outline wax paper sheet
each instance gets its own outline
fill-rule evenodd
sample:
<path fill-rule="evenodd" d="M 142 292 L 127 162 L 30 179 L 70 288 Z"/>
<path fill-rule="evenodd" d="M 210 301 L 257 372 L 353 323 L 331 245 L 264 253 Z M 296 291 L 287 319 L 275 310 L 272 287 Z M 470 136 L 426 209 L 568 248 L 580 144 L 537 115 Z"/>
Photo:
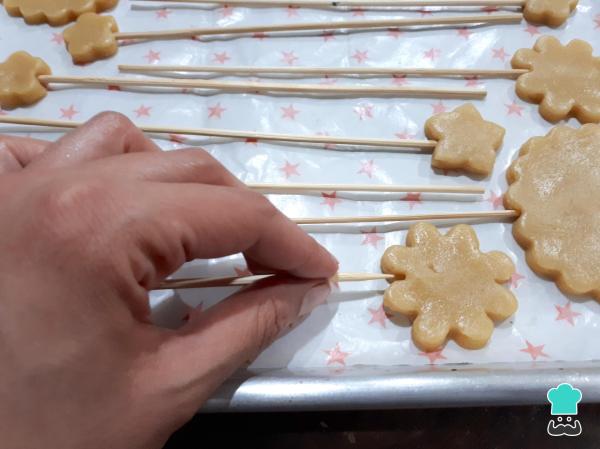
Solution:
<path fill-rule="evenodd" d="M 600 306 L 592 299 L 566 297 L 549 281 L 536 276 L 525 263 L 524 254 L 511 235 L 511 223 L 486 222 L 474 224 L 484 250 L 503 250 L 516 261 L 517 273 L 509 284 L 520 301 L 517 314 L 497 327 L 489 344 L 483 350 L 465 351 L 451 341 L 441 352 L 423 354 L 411 343 L 409 322 L 394 324 L 387 319 L 381 310 L 383 282 L 346 283 L 320 308 L 262 354 L 252 366 L 261 368 L 330 366 L 333 371 L 355 364 L 383 365 L 443 363 L 522 362 L 557 360 L 591 360 L 600 356 Z M 61 40 L 60 28 L 26 25 L 21 19 L 10 18 L 0 6 L 0 58 L 21 49 L 44 58 L 56 74 L 117 75 L 117 64 L 166 64 L 310 66 L 373 66 L 505 68 L 517 48 L 530 47 L 541 34 L 553 34 L 563 42 L 580 37 L 600 48 L 600 3 L 596 0 L 583 0 L 564 27 L 553 29 L 528 24 L 419 30 L 297 34 L 280 37 L 258 35 L 232 39 L 157 41 L 122 46 L 115 57 L 85 66 L 73 66 Z M 273 203 L 290 216 L 374 215 L 419 212 L 502 209 L 501 196 L 506 187 L 505 170 L 523 142 L 533 136 L 543 135 L 553 126 L 540 117 L 537 106 L 521 102 L 515 95 L 513 80 L 434 80 L 392 77 L 381 79 L 315 78 L 296 82 L 344 85 L 395 85 L 486 86 L 488 99 L 474 102 L 485 118 L 506 127 L 507 133 L 491 178 L 482 180 L 452 173 L 433 172 L 428 155 L 405 153 L 339 152 L 329 146 L 309 147 L 251 141 L 234 142 L 176 136 L 156 140 L 165 150 L 200 144 L 245 182 L 268 182 L 481 185 L 488 191 L 482 197 L 460 202 L 444 198 L 397 195 L 379 197 L 316 192 L 314 196 L 271 196 Z M 53 90 L 40 104 L 10 114 L 56 119 L 84 120 L 105 109 L 121 111 L 139 124 L 226 128 L 268 132 L 387 138 L 423 138 L 423 122 L 434 113 L 448 110 L 464 103 L 458 100 L 387 98 L 346 98 L 334 99 L 197 92 L 63 88 Z M 122 0 L 114 13 L 121 31 L 179 28 L 194 26 L 220 26 L 445 15 L 482 11 L 477 8 L 445 10 L 433 7 L 430 11 L 359 9 L 340 12 L 299 8 L 238 8 L 129 2 Z M 312 227 L 315 238 L 335 254 L 345 272 L 379 272 L 379 260 L 386 246 L 405 242 L 405 225 Z M 175 326 L 184 320 L 190 306 L 208 308 L 232 290 L 181 290 L 178 296 L 169 292 L 153 295 L 154 316 L 158 323 Z M 246 268 L 240 256 L 188 263 L 177 276 L 206 276 L 242 274 Z M 56 138 L 57 133 L 38 133 L 41 137 Z"/>

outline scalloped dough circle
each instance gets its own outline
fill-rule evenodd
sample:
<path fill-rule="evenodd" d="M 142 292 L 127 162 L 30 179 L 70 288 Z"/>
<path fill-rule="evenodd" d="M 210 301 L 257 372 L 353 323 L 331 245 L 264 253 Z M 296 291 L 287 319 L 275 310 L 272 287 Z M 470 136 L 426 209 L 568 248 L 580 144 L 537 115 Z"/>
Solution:
<path fill-rule="evenodd" d="M 382 256 L 381 267 L 383 272 L 396 275 L 397 280 L 389 286 L 384 295 L 384 306 L 387 310 L 405 315 L 413 320 L 412 337 L 415 345 L 424 351 L 435 351 L 449 338 L 454 340 L 461 346 L 468 349 L 482 348 L 490 339 L 494 329 L 494 321 L 501 321 L 514 314 L 517 308 L 517 301 L 513 294 L 501 284 L 509 280 L 516 269 L 508 256 L 496 250 L 485 254 L 480 251 L 477 236 L 472 227 L 467 225 L 458 225 L 451 228 L 446 235 L 441 235 L 433 224 L 418 223 L 410 227 L 406 240 L 406 246 L 397 245 L 389 247 Z"/>
<path fill-rule="evenodd" d="M 118 49 L 118 44 L 116 39 L 114 33 L 118 32 L 118 26 L 116 21 L 112 16 L 106 15 L 100 15 L 93 13 L 85 13 L 78 18 L 76 23 L 65 29 L 63 35 L 67 49 L 71 56 L 74 63 L 79 64 L 89 63 L 110 57 L 117 53 Z"/>
<path fill-rule="evenodd" d="M 522 147 L 519 155 L 507 172 L 509 187 L 504 197 L 505 207 L 520 211 L 520 216 L 513 225 L 513 236 L 525 250 L 528 264 L 537 274 L 551 278 L 564 293 L 591 296 L 600 302 L 600 124 L 587 124 L 578 129 L 565 126 L 556 126 L 546 136 L 530 138 Z"/>
<path fill-rule="evenodd" d="M 24 51 L 18 51 L 9 56 L 6 61 L 0 63 L 0 107 L 4 109 L 13 109 L 17 107 L 26 106 L 33 104 L 45 97 L 47 93 L 46 87 L 39 82 L 38 75 L 51 75 L 51 69 L 42 59 L 35 57 Z"/>
<path fill-rule="evenodd" d="M 564 46 L 555 38 L 551 36 L 542 36 L 536 42 L 533 49 L 520 49 L 516 52 L 511 61 L 512 67 L 516 69 L 526 69 L 530 71 L 522 75 L 516 80 L 516 94 L 525 101 L 539 104 L 539 112 L 547 121 L 554 122 L 571 117 L 575 117 L 582 123 L 589 123 L 600 122 L 600 58 L 592 56 L 593 50 L 590 44 L 582 40 L 574 39 Z"/>
<path fill-rule="evenodd" d="M 523 14 L 526 20 L 533 23 L 547 25 L 551 27 L 557 27 L 563 24 L 569 17 L 578 4 L 578 0 L 527 0 L 524 5 Z"/>
<path fill-rule="evenodd" d="M 80 15 L 90 12 L 94 12 L 98 13 L 113 8 L 118 2 L 118 0 L 4 0 L 4 5 L 9 15 L 17 17 L 21 17 L 29 24 L 35 24 L 48 23 L 53 26 L 61 26 L 77 19 Z"/>

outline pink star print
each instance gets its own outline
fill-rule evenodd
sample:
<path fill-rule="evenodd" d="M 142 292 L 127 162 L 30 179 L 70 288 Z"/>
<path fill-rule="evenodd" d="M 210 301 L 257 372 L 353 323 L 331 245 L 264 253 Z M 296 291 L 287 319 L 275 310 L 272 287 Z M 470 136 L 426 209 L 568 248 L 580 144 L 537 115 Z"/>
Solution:
<path fill-rule="evenodd" d="M 336 343 L 335 347 L 330 350 L 323 350 L 328 355 L 326 363 L 327 365 L 338 364 L 345 366 L 346 362 L 345 360 L 350 354 L 341 350 L 339 343 Z"/>
<path fill-rule="evenodd" d="M 53 42 L 57 44 L 64 44 L 64 39 L 62 33 L 52 33 L 51 43 L 52 42 Z"/>
<path fill-rule="evenodd" d="M 446 360 L 447 358 L 442 354 L 443 350 L 437 350 L 439 351 L 425 352 L 419 352 L 419 355 L 422 356 L 427 357 L 429 360 L 429 364 L 433 365 L 436 364 L 437 359 L 438 360 Z"/>
<path fill-rule="evenodd" d="M 295 63 L 299 58 L 296 56 L 294 51 L 286 52 L 288 51 L 283 51 L 281 52 L 282 56 L 282 61 L 291 66 L 295 64 Z"/>
<path fill-rule="evenodd" d="M 505 50 L 504 47 L 503 47 L 496 49 L 492 49 L 493 55 L 493 59 L 499 59 L 504 62 L 509 55 Z"/>
<path fill-rule="evenodd" d="M 574 318 L 581 315 L 581 313 L 573 311 L 571 308 L 572 303 L 568 302 L 565 306 L 555 305 L 556 311 L 557 309 L 558 314 L 556 318 L 556 321 L 562 320 L 566 320 L 571 326 L 575 326 Z"/>
<path fill-rule="evenodd" d="M 527 347 L 519 350 L 522 352 L 528 353 L 534 361 L 539 357 L 545 357 L 550 358 L 548 357 L 550 356 L 543 352 L 544 345 L 535 346 L 527 340 L 526 339 L 526 343 Z"/>
<path fill-rule="evenodd" d="M 332 150 L 336 148 L 335 144 L 330 143 L 326 143 L 324 144 L 323 145 L 324 149 Z M 326 131 L 321 131 L 316 133 L 318 134 L 316 135 L 323 136 L 329 136 L 330 134 Z"/>
<path fill-rule="evenodd" d="M 320 205 L 325 205 L 329 206 L 332 211 L 334 210 L 336 204 L 340 203 L 342 200 L 338 198 L 337 197 L 337 191 L 336 193 L 335 191 L 330 194 L 323 192 L 321 194 L 323 201 Z"/>
<path fill-rule="evenodd" d="M 299 16 L 298 9 L 299 11 L 299 7 L 294 5 L 289 5 L 287 8 L 287 16 L 291 18 L 292 17 L 297 17 Z"/>
<path fill-rule="evenodd" d="M 168 9 L 164 8 L 166 9 L 159 9 L 159 10 L 155 12 L 156 18 L 157 20 L 164 19 L 168 19 L 169 15 L 172 11 Z"/>
<path fill-rule="evenodd" d="M 149 50 L 147 54 L 144 56 L 148 62 L 148 63 L 152 64 L 152 63 L 160 61 L 161 57 L 159 52 L 151 50 Z"/>
<path fill-rule="evenodd" d="M 4 116 L 9 114 L 8 113 L 0 108 L 0 116 Z"/>
<path fill-rule="evenodd" d="M 187 141 L 187 137 L 176 134 L 169 134 L 169 139 L 172 143 L 183 144 Z"/>
<path fill-rule="evenodd" d="M 409 83 L 409 79 L 408 81 L 406 74 L 394 74 L 392 77 L 392 84 L 400 86 L 405 85 Z"/>
<path fill-rule="evenodd" d="M 371 315 L 371 317 L 368 323 L 368 324 L 379 323 L 382 328 L 386 328 L 386 322 L 387 318 L 383 305 L 382 305 L 375 309 L 369 308 L 368 307 L 368 311 Z"/>
<path fill-rule="evenodd" d="M 372 179 L 373 173 L 376 169 L 376 167 L 373 160 L 368 160 L 370 161 L 365 161 L 361 162 L 361 166 L 360 170 L 356 173 L 360 174 L 364 174 L 368 176 L 368 177 Z"/>
<path fill-rule="evenodd" d="M 262 40 L 266 38 L 267 36 L 267 34 L 263 32 L 255 32 L 257 33 L 253 33 L 252 37 L 256 39 Z"/>
<path fill-rule="evenodd" d="M 416 135 L 412 133 L 405 129 L 403 132 L 395 133 L 395 136 L 400 139 L 403 140 L 408 140 L 413 139 Z"/>
<path fill-rule="evenodd" d="M 403 200 L 408 201 L 409 203 L 409 207 L 411 210 L 417 205 L 422 203 L 421 197 L 421 193 L 407 193 Z"/>
<path fill-rule="evenodd" d="M 221 107 L 220 103 L 217 103 L 216 105 L 208 107 L 208 118 L 212 118 L 221 119 L 222 115 L 222 113 L 226 111 L 226 108 Z"/>
<path fill-rule="evenodd" d="M 61 114 L 61 118 L 64 118 L 69 120 L 73 119 L 73 117 L 80 112 L 76 110 L 73 105 L 71 105 L 67 108 L 60 108 Z"/>
<path fill-rule="evenodd" d="M 144 116 L 149 117 L 150 117 L 151 113 L 150 112 L 152 108 L 153 107 L 149 107 L 145 106 L 143 104 L 139 106 L 138 109 L 134 110 L 135 113 L 137 118 L 140 118 Z"/>
<path fill-rule="evenodd" d="M 435 114 L 437 114 L 446 112 L 446 106 L 441 102 L 443 101 L 439 100 L 438 103 L 432 104 L 429 105 L 432 107 L 434 115 Z"/>
<path fill-rule="evenodd" d="M 108 85 L 107 88 L 107 90 L 112 91 L 121 91 L 121 87 L 116 85 Z"/>
<path fill-rule="evenodd" d="M 520 284 L 521 280 L 525 279 L 525 276 L 522 275 L 516 272 L 511 276 L 510 282 L 511 288 L 516 289 Z"/>
<path fill-rule="evenodd" d="M 365 232 L 363 231 L 362 233 L 364 237 L 361 243 L 361 246 L 369 245 L 375 248 L 379 247 L 378 246 L 378 242 L 385 239 L 382 236 L 376 233 L 376 227 L 375 227 L 370 230 L 371 231 Z"/>
<path fill-rule="evenodd" d="M 507 115 L 511 115 L 514 114 L 520 116 L 518 117 L 522 116 L 523 107 L 518 105 L 514 100 L 511 104 L 504 104 L 507 108 Z"/>
<path fill-rule="evenodd" d="M 329 41 L 330 40 L 335 40 L 335 36 L 333 31 L 325 31 L 322 33 L 322 37 L 325 42 Z"/>
<path fill-rule="evenodd" d="M 440 49 L 432 48 L 427 51 L 423 52 L 424 58 L 433 61 L 440 56 L 441 52 L 441 50 Z"/>
<path fill-rule="evenodd" d="M 465 76 L 464 78 L 466 81 L 465 85 L 468 87 L 476 87 L 482 84 L 478 76 L 474 75 L 476 76 Z"/>
<path fill-rule="evenodd" d="M 213 56 L 213 62 L 214 62 L 221 64 L 225 64 L 228 60 L 232 59 L 228 56 L 227 52 L 222 52 L 220 53 L 214 53 Z"/>
<path fill-rule="evenodd" d="M 370 104 L 363 104 L 355 107 L 354 106 L 354 111 L 359 117 L 361 121 L 366 119 L 367 118 L 373 118 L 373 110 L 374 106 Z"/>
<path fill-rule="evenodd" d="M 291 104 L 287 107 L 281 107 L 282 114 L 281 118 L 284 119 L 295 120 L 297 115 L 301 112 L 300 111 L 294 108 L 295 107 Z"/>
<path fill-rule="evenodd" d="M 539 28 L 536 26 L 529 24 L 528 24 L 524 30 L 524 31 L 528 33 L 532 36 L 539 34 L 540 34 Z"/>
<path fill-rule="evenodd" d="M 495 192 L 491 191 L 489 197 L 485 199 L 492 205 L 494 209 L 497 209 L 502 208 L 503 204 L 503 196 L 501 192 L 498 196 Z"/>
<path fill-rule="evenodd" d="M 368 52 L 368 50 L 360 51 L 362 50 L 355 50 L 354 54 L 351 57 L 356 60 L 357 63 L 360 64 L 364 63 L 365 61 L 369 59 Z"/>
<path fill-rule="evenodd" d="M 493 13 L 491 12 L 496 12 L 499 10 L 498 7 L 494 6 L 486 6 L 481 8 L 481 11 L 486 12 L 489 14 Z"/>
<path fill-rule="evenodd" d="M 361 7 L 351 8 L 352 14 L 355 17 L 364 17 L 365 15 L 365 13 L 364 8 Z"/>
<path fill-rule="evenodd" d="M 234 10 L 234 8 L 228 5 L 224 5 L 219 11 L 219 13 L 223 18 L 228 17 L 229 17 L 233 14 Z"/>
<path fill-rule="evenodd" d="M 388 29 L 388 36 L 389 36 L 395 39 L 397 39 L 404 33 L 398 28 L 392 28 Z"/>
<path fill-rule="evenodd" d="M 432 11 L 425 9 L 420 9 L 419 11 L 421 15 L 421 16 L 425 16 L 432 15 Z"/>
<path fill-rule="evenodd" d="M 467 41 L 472 33 L 468 28 L 460 28 L 457 30 L 457 34 L 461 37 L 465 38 Z"/>
<path fill-rule="evenodd" d="M 600 29 L 600 14 L 599 14 L 595 16 L 594 21 L 596 25 L 595 24 L 595 29 Z"/>
<path fill-rule="evenodd" d="M 247 267 L 241 266 L 234 266 L 234 270 L 236 274 L 236 276 L 242 277 L 243 276 L 252 276 L 253 274 Z"/>
<path fill-rule="evenodd" d="M 300 163 L 292 164 L 286 160 L 284 165 L 278 169 L 284 174 L 284 175 L 286 179 L 288 179 L 292 176 L 294 175 L 296 176 L 300 176 L 300 172 L 299 174 L 298 169 Z"/>
<path fill-rule="evenodd" d="M 324 75 L 324 76 L 319 83 L 319 84 L 326 85 L 331 85 L 337 83 L 338 80 L 335 78 L 333 78 L 329 75 Z"/>
<path fill-rule="evenodd" d="M 258 143 L 258 139 L 256 138 L 246 138 L 245 141 L 246 144 L 255 145 L 255 147 Z"/>

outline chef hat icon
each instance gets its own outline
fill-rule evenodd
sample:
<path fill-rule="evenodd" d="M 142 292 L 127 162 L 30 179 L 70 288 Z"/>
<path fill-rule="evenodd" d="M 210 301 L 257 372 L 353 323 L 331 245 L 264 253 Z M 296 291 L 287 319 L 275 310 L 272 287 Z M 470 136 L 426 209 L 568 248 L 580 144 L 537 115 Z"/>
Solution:
<path fill-rule="evenodd" d="M 580 390 L 572 387 L 572 385 L 568 383 L 561 383 L 555 388 L 548 390 L 547 394 L 547 398 L 551 405 L 551 415 L 577 415 L 578 404 L 581 400 L 582 394 Z"/>

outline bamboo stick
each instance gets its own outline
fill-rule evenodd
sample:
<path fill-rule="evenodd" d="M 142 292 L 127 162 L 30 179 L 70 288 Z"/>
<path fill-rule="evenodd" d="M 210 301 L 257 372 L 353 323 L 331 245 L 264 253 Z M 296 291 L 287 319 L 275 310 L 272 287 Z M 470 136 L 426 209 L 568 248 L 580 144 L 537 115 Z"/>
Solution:
<path fill-rule="evenodd" d="M 461 219 L 488 218 L 514 218 L 519 216 L 518 211 L 512 210 L 500 210 L 498 211 L 455 212 L 441 213 L 434 213 L 403 215 L 360 216 L 304 218 L 295 218 L 290 219 L 297 224 L 335 224 L 358 223 L 389 222 L 421 221 L 438 220 Z"/>
<path fill-rule="evenodd" d="M 379 7 L 383 6 L 394 7 L 417 7 L 440 6 L 484 6 L 517 7 L 525 5 L 525 0 L 131 0 L 136 3 L 146 2 L 169 3 L 185 3 L 208 4 L 235 6 L 261 6 L 322 7 Z"/>
<path fill-rule="evenodd" d="M 228 287 L 249 285 L 261 280 L 276 276 L 275 274 L 266 274 L 264 275 L 240 276 L 225 277 L 203 278 L 170 279 L 162 282 L 156 290 L 169 289 L 204 288 L 211 287 Z M 369 273 L 339 273 L 330 280 L 333 282 L 356 282 L 376 280 L 390 280 L 394 279 L 394 275 L 389 274 Z"/>
<path fill-rule="evenodd" d="M 317 192 L 330 192 L 334 191 L 341 192 L 379 192 L 420 193 L 436 193 L 459 194 L 481 194 L 485 193 L 485 189 L 477 186 L 421 186 L 383 185 L 355 184 L 270 184 L 250 183 L 246 185 L 252 189 L 267 193 L 294 193 L 310 191 Z"/>
<path fill-rule="evenodd" d="M 377 29 L 395 27 L 428 26 L 446 25 L 444 26 L 479 24 L 507 24 L 520 23 L 522 19 L 522 14 L 498 14 L 496 15 L 475 15 L 398 19 L 367 20 L 353 21 L 286 24 L 262 26 L 218 27 L 155 31 L 123 32 L 114 33 L 114 37 L 119 40 L 144 39 L 176 39 L 200 36 L 263 33 L 326 30 L 353 29 Z"/>
<path fill-rule="evenodd" d="M 486 97 L 486 90 L 477 88 L 442 88 L 403 86 L 380 87 L 376 86 L 327 86 L 311 84 L 241 82 L 197 80 L 179 80 L 146 78 L 95 77 L 43 75 L 37 78 L 44 84 L 69 84 L 103 86 L 107 85 L 145 87 L 188 88 L 216 89 L 225 91 L 255 93 L 281 92 L 315 94 L 339 95 L 378 96 L 398 95 L 404 97 L 455 99 L 459 98 L 470 99 L 480 99 Z"/>
<path fill-rule="evenodd" d="M 330 75 L 346 75 L 369 76 L 384 75 L 388 76 L 399 75 L 429 77 L 459 77 L 472 76 L 482 78 L 503 78 L 514 79 L 530 71 L 526 69 L 453 69 L 423 68 L 381 67 L 266 67 L 240 66 L 195 66 L 173 65 L 123 65 L 117 66 L 121 72 L 136 73 L 177 72 L 234 75 L 252 75 L 269 74 L 325 76 Z"/>
<path fill-rule="evenodd" d="M 241 131 L 218 129 L 182 128 L 162 126 L 146 126 L 138 125 L 139 129 L 148 133 L 175 135 L 191 135 L 211 137 L 260 140 L 266 141 L 321 144 L 348 145 L 366 147 L 377 147 L 378 149 L 361 148 L 361 151 L 404 151 L 408 148 L 413 149 L 419 149 L 424 152 L 431 152 L 438 143 L 432 140 L 423 140 L 401 139 L 397 140 L 389 139 L 350 138 L 344 137 L 282 134 L 264 133 L 248 131 Z M 52 120 L 7 116 L 0 116 L 0 123 L 47 127 L 73 129 L 81 126 L 83 122 Z"/>

